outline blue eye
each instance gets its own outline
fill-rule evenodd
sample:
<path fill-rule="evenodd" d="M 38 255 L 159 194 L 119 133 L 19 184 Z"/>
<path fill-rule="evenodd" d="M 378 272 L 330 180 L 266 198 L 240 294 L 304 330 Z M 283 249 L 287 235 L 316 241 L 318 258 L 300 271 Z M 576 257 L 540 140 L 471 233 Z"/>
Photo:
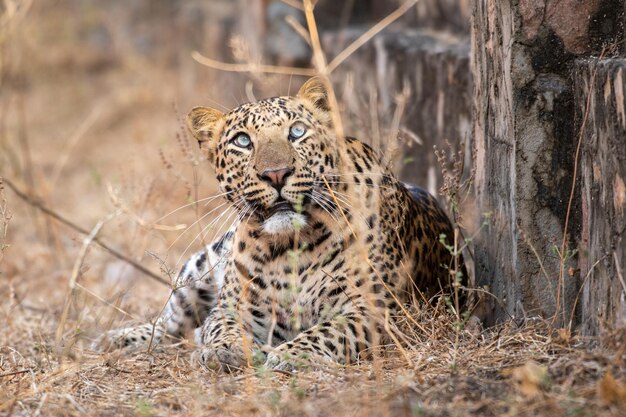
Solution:
<path fill-rule="evenodd" d="M 303 137 L 307 130 L 303 123 L 298 122 L 291 126 L 289 130 L 289 138 L 293 140 L 295 140 L 299 139 Z"/>
<path fill-rule="evenodd" d="M 250 136 L 244 133 L 240 133 L 231 141 L 237 146 L 243 148 L 249 148 L 251 145 L 251 141 Z"/>

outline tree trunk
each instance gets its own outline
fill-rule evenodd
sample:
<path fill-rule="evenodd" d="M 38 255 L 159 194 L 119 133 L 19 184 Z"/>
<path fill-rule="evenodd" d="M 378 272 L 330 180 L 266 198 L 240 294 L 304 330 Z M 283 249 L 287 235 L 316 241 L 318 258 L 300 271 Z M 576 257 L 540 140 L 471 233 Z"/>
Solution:
<path fill-rule="evenodd" d="M 538 1 L 528 0 L 476 0 L 474 4 L 472 23 L 472 61 L 474 81 L 474 130 L 477 203 L 480 213 L 491 213 L 491 219 L 476 243 L 478 284 L 486 285 L 501 302 L 492 302 L 489 323 L 512 317 L 539 315 L 556 318 L 558 323 L 567 324 L 572 316 L 580 280 L 573 255 L 580 233 L 580 201 L 577 190 L 570 200 L 576 151 L 575 110 L 571 69 L 576 58 L 599 52 L 605 43 L 623 36 L 623 4 L 618 1 L 587 0 Z"/>
<path fill-rule="evenodd" d="M 626 59 L 609 59 L 603 60 L 591 59 L 578 62 L 575 71 L 576 94 L 578 110 L 582 121 L 581 131 L 582 147 L 581 169 L 582 179 L 582 229 L 580 270 L 584 281 L 582 292 L 582 317 L 583 333 L 596 335 L 605 326 L 613 327 L 626 326 L 626 214 Z"/>

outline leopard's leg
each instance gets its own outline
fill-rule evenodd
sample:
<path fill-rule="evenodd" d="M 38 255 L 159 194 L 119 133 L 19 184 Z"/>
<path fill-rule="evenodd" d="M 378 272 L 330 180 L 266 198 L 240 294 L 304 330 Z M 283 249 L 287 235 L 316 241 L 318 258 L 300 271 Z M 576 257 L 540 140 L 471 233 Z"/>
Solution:
<path fill-rule="evenodd" d="M 290 371 L 316 363 L 331 362 L 342 364 L 355 363 L 369 355 L 371 347 L 378 345 L 381 337 L 381 326 L 376 324 L 372 316 L 358 312 L 351 312 L 344 315 L 339 315 L 330 320 L 318 324 L 301 333 L 292 340 L 280 345 L 267 355 L 265 366 L 270 369 Z"/>
<path fill-rule="evenodd" d="M 201 347 L 192 355 L 192 360 L 209 369 L 232 371 L 246 366 L 251 352 L 254 348 L 252 338 L 248 336 L 247 332 L 243 332 L 242 324 L 230 309 L 219 307 L 212 312 L 202 327 L 197 330 L 196 341 Z"/>
<path fill-rule="evenodd" d="M 217 306 L 210 314 L 201 327 L 196 330 L 196 343 L 201 347 L 192 355 L 192 360 L 205 368 L 231 371 L 242 368 L 253 362 L 257 354 L 264 359 L 260 351 L 259 345 L 263 341 L 257 340 L 253 336 L 250 311 L 255 304 L 250 302 L 250 298 L 255 299 L 257 295 L 249 297 L 253 292 L 252 288 L 247 292 L 242 291 L 242 286 L 249 284 L 249 280 L 242 277 L 237 273 L 238 269 L 233 262 L 226 270 L 224 283 Z"/>
<path fill-rule="evenodd" d="M 174 289 L 162 313 L 155 323 L 149 323 L 108 331 L 94 342 L 92 346 L 95 350 L 123 349 L 127 351 L 143 350 L 159 344 L 166 334 L 176 337 L 180 337 L 188 331 L 196 328 L 202 325 L 217 302 L 218 294 L 223 284 L 223 272 L 225 260 L 229 253 L 231 236 L 227 233 L 204 250 L 196 253 L 184 264 L 177 278 Z"/>

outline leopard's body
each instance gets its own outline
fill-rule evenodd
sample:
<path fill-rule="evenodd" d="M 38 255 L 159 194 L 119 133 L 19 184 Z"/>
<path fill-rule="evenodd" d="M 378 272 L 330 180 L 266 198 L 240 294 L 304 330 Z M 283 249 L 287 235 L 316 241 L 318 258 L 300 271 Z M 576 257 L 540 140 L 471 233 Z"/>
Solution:
<path fill-rule="evenodd" d="M 319 79 L 312 79 L 304 85 L 296 97 L 278 97 L 244 105 L 226 114 L 207 108 L 194 108 L 188 119 L 191 130 L 215 168 L 221 188 L 240 215 L 232 230 L 189 260 L 182 269 L 177 287 L 153 335 L 153 325 L 120 330 L 109 334 L 106 339 L 131 347 L 145 346 L 148 340 L 157 343 L 166 332 L 177 336 L 194 327 L 199 348 L 195 356 L 203 365 L 227 368 L 246 366 L 255 350 L 267 352 L 266 367 L 290 370 L 300 362 L 325 360 L 346 363 L 359 361 L 386 339 L 385 320 L 392 318 L 415 291 L 428 295 L 449 288 L 451 253 L 440 241 L 441 235 L 452 238 L 452 227 L 446 215 L 431 195 L 418 189 L 409 190 L 393 176 L 370 147 L 355 139 L 336 137 L 324 85 Z"/>

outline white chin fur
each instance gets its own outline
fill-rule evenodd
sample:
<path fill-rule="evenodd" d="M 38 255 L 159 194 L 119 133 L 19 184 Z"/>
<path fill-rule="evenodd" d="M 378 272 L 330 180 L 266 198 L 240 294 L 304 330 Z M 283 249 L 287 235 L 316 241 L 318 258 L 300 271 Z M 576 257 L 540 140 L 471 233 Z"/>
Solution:
<path fill-rule="evenodd" d="M 280 234 L 293 232 L 296 228 L 300 228 L 307 224 L 305 216 L 299 213 L 291 212 L 279 212 L 270 217 L 269 219 L 265 220 L 262 226 L 264 231 L 269 234 Z"/>

